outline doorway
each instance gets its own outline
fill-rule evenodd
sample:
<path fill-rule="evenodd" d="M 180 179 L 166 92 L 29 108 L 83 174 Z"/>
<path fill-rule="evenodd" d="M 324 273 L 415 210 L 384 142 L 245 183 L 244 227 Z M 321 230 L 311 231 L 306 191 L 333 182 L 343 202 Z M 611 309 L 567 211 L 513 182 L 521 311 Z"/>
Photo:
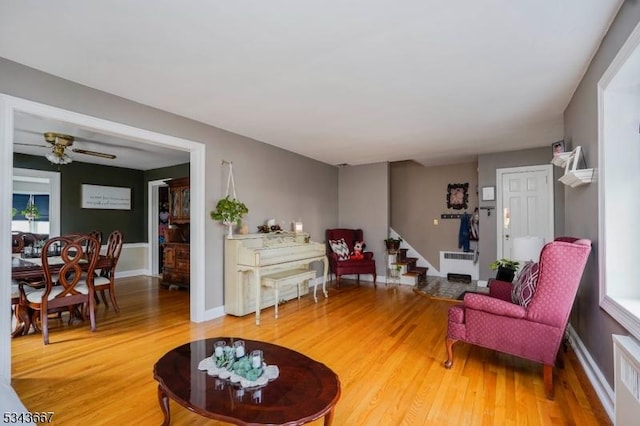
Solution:
<path fill-rule="evenodd" d="M 169 213 L 168 208 L 168 186 L 165 182 L 171 178 L 169 177 L 165 179 L 157 180 L 148 182 L 148 204 L 149 242 L 150 248 L 149 253 L 150 275 L 158 277 L 162 274 L 163 262 L 163 255 L 162 244 L 164 241 L 164 230 L 167 226 Z"/>
<path fill-rule="evenodd" d="M 206 144 L 179 138 L 126 125 L 3 94 L 0 94 L 0 175 L 0 211 L 10 212 L 11 206 L 13 159 L 14 127 L 16 114 L 25 113 L 70 123 L 98 132 L 103 132 L 149 144 L 187 151 L 190 155 L 192 223 L 195 229 L 205 229 L 205 172 Z M 205 269 L 203 256 L 196 256 L 191 262 L 190 321 L 199 322 L 206 320 L 207 312 L 205 302 Z M 0 380 L 6 382 L 11 380 L 11 339 L 9 327 L 0 327 Z M 190 239 L 194 252 L 205 253 L 204 232 L 193 233 Z M 9 257 L 4 258 L 0 257 L 0 271 L 3 271 L 6 282 L 10 282 L 11 261 Z M 10 306 L 10 289 L 8 285 L 0 294 L 0 306 Z M 11 242 L 9 232 L 0 233 L 0 245 L 9 250 Z M 11 217 L 8 215 L 0 215 L 0 229 L 11 229 Z"/>
<path fill-rule="evenodd" d="M 553 165 L 544 165 L 497 169 L 496 173 L 497 195 L 497 212 L 496 217 L 497 223 L 496 234 L 497 248 L 497 258 L 513 259 L 512 252 L 512 238 L 527 236 L 536 236 L 543 237 L 546 243 L 554 239 Z"/>

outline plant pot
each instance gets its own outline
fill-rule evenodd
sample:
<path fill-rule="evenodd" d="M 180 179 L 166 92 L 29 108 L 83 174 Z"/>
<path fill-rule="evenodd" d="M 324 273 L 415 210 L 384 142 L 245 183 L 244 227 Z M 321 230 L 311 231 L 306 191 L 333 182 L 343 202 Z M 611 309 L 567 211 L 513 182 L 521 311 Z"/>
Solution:
<path fill-rule="evenodd" d="M 386 246 L 387 250 L 395 250 L 395 251 L 399 250 L 400 246 L 400 241 L 385 241 Z"/>
<path fill-rule="evenodd" d="M 515 270 L 502 267 L 499 267 L 497 271 L 496 279 L 502 281 L 508 282 L 512 282 L 514 278 L 515 274 Z"/>

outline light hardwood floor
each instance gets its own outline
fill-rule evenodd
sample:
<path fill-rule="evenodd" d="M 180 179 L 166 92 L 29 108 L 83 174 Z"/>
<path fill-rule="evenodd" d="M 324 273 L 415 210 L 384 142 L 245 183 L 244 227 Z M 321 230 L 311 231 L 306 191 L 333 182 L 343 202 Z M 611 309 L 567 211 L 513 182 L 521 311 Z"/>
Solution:
<path fill-rule="evenodd" d="M 340 376 L 342 391 L 335 413 L 334 425 L 606 425 L 610 422 L 571 350 L 566 354 L 564 368 L 554 370 L 555 400 L 545 399 L 540 365 L 489 350 L 458 343 L 453 369 L 447 371 L 442 364 L 446 358 L 444 342 L 449 302 L 418 296 L 408 286 L 393 290 L 365 283 L 359 287 L 345 279 L 339 291 L 331 287 L 328 299 L 321 298 L 315 305 L 311 294 L 280 306 L 280 319 L 273 319 L 273 308 L 263 311 L 261 326 L 256 326 L 252 315 L 239 318 L 228 316 L 199 324 L 189 323 L 189 299 L 187 291 L 170 291 L 159 287 L 157 279 L 142 277 L 117 280 L 120 314 L 98 305 L 96 333 L 90 333 L 88 322 L 69 325 L 65 322 L 51 321 L 50 344 L 44 347 L 41 334 L 32 334 L 12 340 L 13 386 L 30 411 L 54 411 L 53 423 L 61 425 L 92 424 L 119 424 L 158 425 L 163 419 L 157 399 L 157 386 L 152 374 L 154 362 L 170 349 L 192 340 L 218 336 L 242 336 L 248 339 L 267 341 L 294 349 L 326 364 Z M 172 425 L 219 424 L 194 414 L 171 401 Z"/>

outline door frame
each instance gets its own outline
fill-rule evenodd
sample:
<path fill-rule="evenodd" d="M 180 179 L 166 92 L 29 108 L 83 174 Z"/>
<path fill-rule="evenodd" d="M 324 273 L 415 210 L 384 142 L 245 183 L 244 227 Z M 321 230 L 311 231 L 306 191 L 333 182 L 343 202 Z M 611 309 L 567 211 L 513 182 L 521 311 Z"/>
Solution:
<path fill-rule="evenodd" d="M 502 258 L 503 248 L 503 238 L 504 228 L 503 223 L 504 207 L 504 203 L 502 195 L 502 183 L 503 175 L 513 173 L 527 173 L 543 171 L 547 173 L 547 190 L 548 204 L 549 208 L 547 213 L 550 226 L 549 236 L 545 236 L 547 242 L 551 241 L 554 237 L 555 233 L 554 224 L 554 195 L 553 164 L 542 164 L 544 165 L 523 166 L 519 167 L 503 168 L 496 169 L 496 259 Z"/>
<path fill-rule="evenodd" d="M 194 229 L 205 230 L 205 169 L 206 147 L 204 143 L 163 134 L 83 114 L 5 94 L 0 93 L 0 211 L 9 212 L 12 204 L 14 123 L 16 113 L 26 113 L 75 124 L 99 132 L 104 132 L 145 143 L 190 152 L 191 200 L 191 237 L 192 253 L 205 253 L 205 243 L 204 232 L 193 232 Z M 205 256 L 193 256 L 191 260 L 190 276 L 192 284 L 190 290 L 190 320 L 194 322 L 206 321 L 205 288 Z M 9 327 L 0 327 L 0 344 L 3 348 L 0 352 L 0 382 L 10 383 L 11 375 L 11 336 Z M 11 262 L 9 256 L 0 256 L 0 269 L 3 275 L 0 279 L 10 283 Z M 8 254 L 11 242 L 9 232 L 0 232 L 0 250 Z M 10 307 L 10 285 L 0 291 L 0 306 Z M 11 216 L 0 214 L 0 229 L 10 230 L 11 226 Z"/>
<path fill-rule="evenodd" d="M 158 233 L 159 219 L 159 209 L 158 205 L 159 201 L 159 188 L 167 185 L 166 180 L 171 179 L 171 177 L 166 177 L 168 178 L 148 182 L 148 226 L 149 246 L 150 248 L 148 253 L 149 271 L 150 275 L 158 277 L 161 273 L 159 266 L 159 237 Z"/>

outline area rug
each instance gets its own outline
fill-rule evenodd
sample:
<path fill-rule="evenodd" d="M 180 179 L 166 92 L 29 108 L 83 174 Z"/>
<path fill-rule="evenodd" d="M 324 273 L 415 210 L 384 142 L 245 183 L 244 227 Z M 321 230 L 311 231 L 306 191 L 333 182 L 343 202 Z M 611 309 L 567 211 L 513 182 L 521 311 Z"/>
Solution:
<path fill-rule="evenodd" d="M 414 290 L 416 293 L 436 299 L 443 299 L 451 301 L 457 301 L 465 292 L 471 292 L 486 293 L 488 289 L 477 286 L 477 281 L 473 281 L 470 283 L 465 283 L 453 281 L 448 281 L 446 277 L 442 277 L 428 276 L 426 282 L 423 282 L 415 286 Z"/>

